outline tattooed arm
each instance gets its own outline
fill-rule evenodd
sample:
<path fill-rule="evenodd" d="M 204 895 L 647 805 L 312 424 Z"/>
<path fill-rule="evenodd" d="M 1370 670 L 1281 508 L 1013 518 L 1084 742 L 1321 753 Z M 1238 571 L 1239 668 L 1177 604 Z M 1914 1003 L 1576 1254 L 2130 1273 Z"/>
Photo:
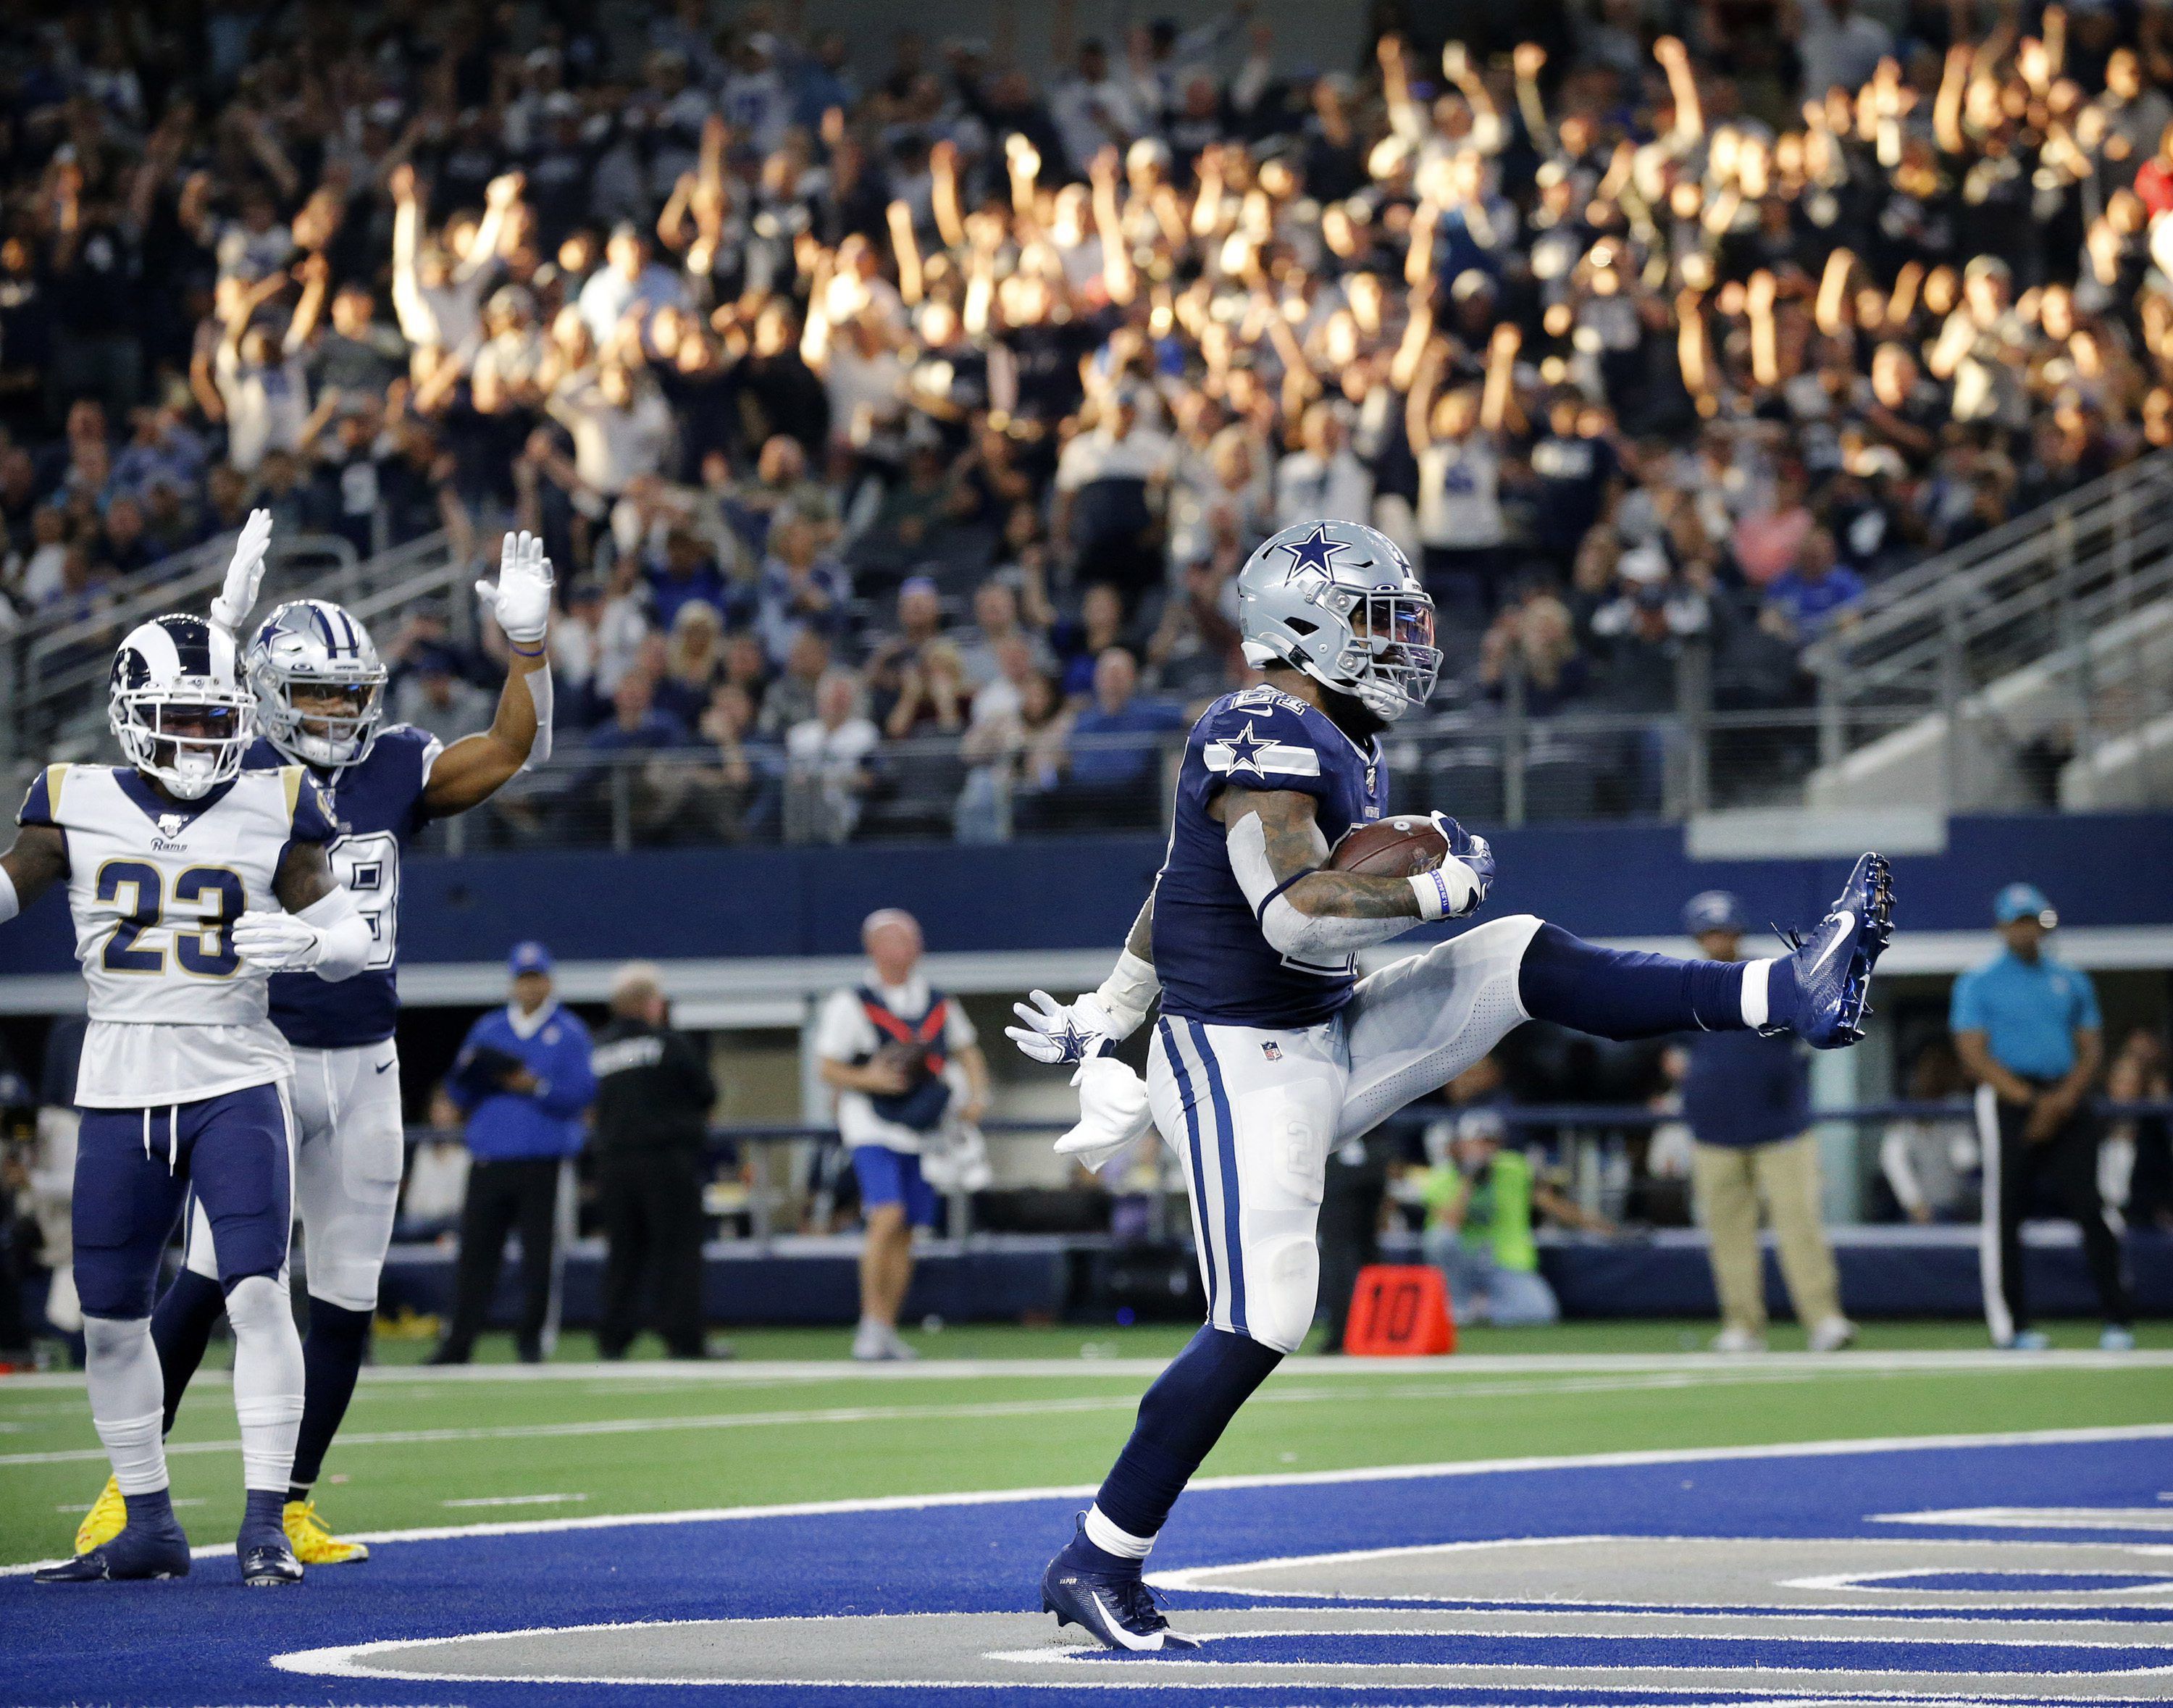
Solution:
<path fill-rule="evenodd" d="M 1233 872 L 1253 905 L 1270 946 L 1300 960 L 1331 960 L 1400 935 L 1426 918 L 1419 893 L 1409 879 L 1326 870 L 1329 846 L 1316 821 L 1313 797 L 1297 791 L 1257 791 L 1232 788 L 1220 800 Z"/>

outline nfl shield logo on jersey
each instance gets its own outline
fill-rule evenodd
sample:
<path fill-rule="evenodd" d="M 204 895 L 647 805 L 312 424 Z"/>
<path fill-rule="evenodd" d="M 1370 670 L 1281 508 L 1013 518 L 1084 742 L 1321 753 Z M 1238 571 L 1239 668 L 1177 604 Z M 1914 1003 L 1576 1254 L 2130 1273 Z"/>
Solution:
<path fill-rule="evenodd" d="M 1282 1059 L 1282 1052 L 1279 1043 L 1272 1040 L 1262 1041 L 1261 1047 L 1265 1059 L 1271 1061 L 1277 1061 Z"/>

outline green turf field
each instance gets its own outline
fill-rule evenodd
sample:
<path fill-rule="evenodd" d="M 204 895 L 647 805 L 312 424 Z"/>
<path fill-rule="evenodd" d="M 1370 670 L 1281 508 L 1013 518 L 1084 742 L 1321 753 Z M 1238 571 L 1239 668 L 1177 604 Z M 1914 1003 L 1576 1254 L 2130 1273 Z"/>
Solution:
<path fill-rule="evenodd" d="M 420 1343 L 387 1341 L 359 1389 L 318 1498 L 340 1530 L 368 1531 L 856 1497 L 1092 1483 L 1120 1444 L 1151 1364 L 1183 1344 L 1186 1330 L 972 1328 L 910 1336 L 939 1367 L 892 1366 L 873 1375 L 844 1364 L 843 1331 L 760 1331 L 739 1336 L 740 1364 L 592 1366 L 586 1337 L 570 1337 L 553 1366 L 488 1365 L 461 1373 L 412 1369 Z M 1982 1334 L 1968 1324 L 1874 1324 L 1860 1351 L 1820 1360 L 1690 1357 L 1710 1325 L 1660 1323 L 1467 1334 L 1458 1359 L 1435 1362 L 1292 1359 L 1247 1408 L 1205 1468 L 1215 1475 L 1613 1451 L 2173 1421 L 2173 1361 L 2046 1361 L 1982 1355 Z M 0 1564 L 46 1558 L 65 1549 L 77 1515 L 106 1474 L 78 1378 L 0 1379 Z M 230 1535 L 240 1505 L 239 1452 L 223 1349 L 217 1349 L 171 1439 L 174 1493 L 184 1522 L 200 1543 Z M 2144 1347 L 2173 1350 L 2173 1325 L 2153 1325 Z M 2066 1348 L 2095 1344 L 2079 1324 L 2054 1336 Z"/>

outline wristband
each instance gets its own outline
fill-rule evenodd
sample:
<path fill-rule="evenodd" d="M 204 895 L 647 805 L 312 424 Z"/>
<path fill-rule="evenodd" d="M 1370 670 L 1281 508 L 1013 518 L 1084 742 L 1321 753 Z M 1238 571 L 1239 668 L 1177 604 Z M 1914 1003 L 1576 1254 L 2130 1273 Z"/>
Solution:
<path fill-rule="evenodd" d="M 1453 892 L 1444 868 L 1437 868 L 1410 876 L 1408 880 L 1417 900 L 1421 919 L 1431 922 L 1453 915 L 1459 911 L 1459 900 L 1468 899 L 1468 887 L 1464 897 L 1459 898 Z"/>
<path fill-rule="evenodd" d="M 1112 1036 L 1126 1037 L 1142 1021 L 1161 989 L 1159 977 L 1153 963 L 1127 951 L 1122 951 L 1112 973 L 1095 993 L 1112 1021 Z"/>

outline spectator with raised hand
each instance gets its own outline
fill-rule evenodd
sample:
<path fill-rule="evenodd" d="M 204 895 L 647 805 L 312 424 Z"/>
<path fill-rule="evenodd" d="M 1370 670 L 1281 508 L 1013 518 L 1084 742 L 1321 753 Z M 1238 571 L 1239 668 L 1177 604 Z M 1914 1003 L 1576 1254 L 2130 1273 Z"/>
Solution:
<path fill-rule="evenodd" d="M 852 585 L 845 567 L 818 552 L 819 527 L 795 513 L 785 513 L 769 526 L 769 549 L 758 581 L 754 628 L 774 667 L 787 666 L 802 634 L 810 632 L 826 638 L 843 633 Z"/>

